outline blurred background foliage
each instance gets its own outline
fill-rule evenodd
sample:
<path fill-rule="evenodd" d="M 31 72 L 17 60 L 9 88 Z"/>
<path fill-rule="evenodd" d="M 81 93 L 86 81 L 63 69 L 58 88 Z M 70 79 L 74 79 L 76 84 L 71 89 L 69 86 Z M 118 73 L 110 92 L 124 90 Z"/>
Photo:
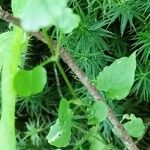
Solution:
<path fill-rule="evenodd" d="M 116 59 L 125 56 L 129 56 L 133 51 L 137 51 L 137 65 L 135 81 L 130 94 L 126 99 L 118 102 L 109 102 L 109 104 L 114 110 L 118 118 L 121 119 L 122 115 L 126 113 L 133 113 L 143 119 L 147 127 L 143 138 L 136 140 L 138 145 L 141 150 L 150 150 L 150 70 L 150 0 L 69 0 L 68 6 L 72 8 L 81 18 L 80 26 L 70 34 L 63 37 L 64 46 L 72 55 L 81 69 L 85 72 L 91 80 L 94 80 L 98 74 L 105 66 L 110 64 Z M 52 63 L 46 66 L 48 74 L 48 82 L 43 93 L 24 99 L 17 98 L 16 109 L 16 129 L 18 146 L 17 144 L 18 150 L 40 150 L 57 149 L 54 147 L 50 147 L 46 142 L 45 137 L 48 133 L 49 127 L 54 122 L 57 117 L 57 112 L 60 99 L 60 90 L 64 97 L 69 100 L 71 96 L 67 87 L 62 77 Z M 89 149 L 89 142 L 87 141 L 82 142 L 82 138 L 86 133 L 81 131 L 87 131 L 91 127 L 86 124 L 87 120 L 84 116 L 85 110 L 80 106 L 73 111 L 77 115 L 75 118 L 77 125 L 72 131 L 72 138 L 70 146 L 62 149 L 70 150 L 77 146 L 77 149 L 82 150 Z M 49 53 L 48 49 L 45 45 L 33 38 L 31 38 L 27 53 L 25 57 L 27 68 L 31 68 L 42 61 L 49 57 Z M 84 103 L 88 103 L 92 99 L 85 89 L 72 72 L 63 62 L 61 62 L 69 79 L 75 90 L 77 95 Z M 111 143 L 120 150 L 123 149 L 120 140 L 114 136 L 111 130 L 112 127 L 108 119 L 101 124 L 100 132 L 107 143 Z M 4 10 L 11 12 L 10 4 L 10 0 L 1 0 L 0 4 Z M 10 25 L 1 20 L 0 21 L 0 33 L 9 30 Z M 55 29 L 51 29 L 49 34 L 53 34 L 55 40 Z M 58 80 L 60 84 L 58 88 Z"/>

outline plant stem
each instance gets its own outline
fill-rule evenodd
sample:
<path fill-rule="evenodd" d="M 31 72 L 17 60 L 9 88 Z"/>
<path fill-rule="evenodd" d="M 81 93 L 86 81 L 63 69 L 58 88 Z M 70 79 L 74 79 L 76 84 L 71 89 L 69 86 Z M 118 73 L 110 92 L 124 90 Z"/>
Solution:
<path fill-rule="evenodd" d="M 1 79 L 1 98 L 2 106 L 1 104 L 2 109 L 0 125 L 0 149 L 3 150 L 16 150 L 16 146 L 15 127 L 15 110 L 16 94 L 13 83 L 14 77 L 17 72 L 19 62 L 21 53 L 20 50 L 20 45 L 22 42 L 20 39 L 22 35 L 22 32 L 19 31 L 22 31 L 18 28 L 14 28 L 16 29 L 15 32 L 10 32 L 10 39 L 9 37 L 10 42 L 6 43 L 8 44 L 8 46 L 3 56 L 3 63 Z"/>
<path fill-rule="evenodd" d="M 73 88 L 66 74 L 65 73 L 65 72 L 59 61 L 55 61 L 56 64 L 61 74 L 67 85 L 69 90 L 70 90 L 70 92 L 74 98 L 77 98 Z M 58 51 L 59 47 L 58 46 L 56 51 L 55 53 L 55 48 L 54 48 L 50 38 L 49 37 L 46 31 L 45 30 L 43 31 L 45 39 L 47 42 L 48 47 L 50 50 L 52 54 L 52 58 L 53 57 L 57 57 L 58 53 Z M 56 52 L 56 56 L 55 55 Z"/>
<path fill-rule="evenodd" d="M 61 89 L 60 85 L 61 87 L 58 75 L 58 70 L 57 72 L 56 64 L 53 65 L 55 76 L 55 77 L 57 85 L 57 90 L 61 99 L 62 98 L 64 97 L 62 93 Z"/>
<path fill-rule="evenodd" d="M 0 145 L 0 149 L 9 150 L 15 150 L 16 148 L 15 131 L 15 106 L 16 94 L 13 88 L 13 80 L 15 72 L 15 70 L 14 66 L 10 65 L 12 64 L 12 62 L 9 57 L 8 59 L 10 60 L 4 62 L 5 64 L 3 65 L 1 81 L 1 93 L 2 111 L 0 127 L 0 141 L 1 139 Z M 3 138 L 3 142 L 2 140 Z"/>
<path fill-rule="evenodd" d="M 70 82 L 67 77 L 64 70 L 59 62 L 55 62 L 60 72 L 68 87 L 68 88 L 73 96 L 75 100 L 77 98 L 75 93 Z"/>

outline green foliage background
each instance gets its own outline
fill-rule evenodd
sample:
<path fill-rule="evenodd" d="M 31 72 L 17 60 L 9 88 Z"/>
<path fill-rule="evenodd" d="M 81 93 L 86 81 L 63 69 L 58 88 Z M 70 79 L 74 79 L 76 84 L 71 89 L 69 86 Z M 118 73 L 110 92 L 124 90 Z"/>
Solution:
<path fill-rule="evenodd" d="M 149 127 L 150 123 L 150 74 L 150 0 L 70 0 L 68 4 L 73 10 L 75 12 L 80 15 L 81 19 L 79 27 L 70 34 L 64 37 L 64 46 L 72 55 L 82 70 L 86 72 L 90 79 L 94 80 L 104 66 L 108 65 L 116 59 L 125 56 L 129 56 L 133 51 L 137 51 L 137 67 L 135 81 L 129 96 L 124 100 L 117 102 L 109 102 L 109 104 L 115 111 L 119 119 L 121 119 L 122 115 L 126 113 L 133 113 L 142 118 L 147 126 L 147 129 L 143 138 L 138 140 L 138 145 L 141 150 L 148 150 L 150 147 L 149 133 L 150 131 Z M 16 128 L 18 145 L 18 150 L 48 150 L 50 146 L 48 144 L 45 138 L 49 130 L 49 126 L 54 123 L 57 117 L 57 112 L 60 99 L 60 90 L 63 96 L 69 99 L 71 98 L 69 91 L 63 79 L 56 69 L 54 65 L 51 64 L 46 66 L 48 73 L 48 82 L 43 93 L 27 98 L 23 100 L 18 97 L 16 107 Z M 89 142 L 87 141 L 82 142 L 81 140 L 90 127 L 85 124 L 86 120 L 84 114 L 85 110 L 80 106 L 75 108 L 74 112 L 80 114 L 75 118 L 78 122 L 77 126 L 78 130 L 74 128 L 72 132 L 73 133 L 70 146 L 64 149 L 69 150 L 76 147 L 81 150 L 89 148 Z M 49 54 L 48 49 L 45 45 L 33 38 L 31 38 L 27 54 L 24 56 L 26 64 L 26 68 L 31 68 L 37 64 L 38 64 L 47 58 Z M 62 62 L 66 72 L 78 96 L 82 99 L 83 103 L 88 103 L 91 98 L 85 89 L 67 66 Z M 119 139 L 115 137 L 111 131 L 111 125 L 107 120 L 102 123 L 101 131 L 102 135 L 107 143 L 111 142 L 119 149 L 123 149 Z M 9 30 L 10 26 L 6 23 L 0 20 L 0 33 Z M 4 9 L 10 11 L 10 2 L 6 0 L 0 3 Z M 48 33 L 53 35 L 56 39 L 55 29 L 53 29 Z M 57 77 L 60 82 L 60 89 L 58 88 Z M 55 147 L 51 147 L 50 149 L 55 149 Z"/>

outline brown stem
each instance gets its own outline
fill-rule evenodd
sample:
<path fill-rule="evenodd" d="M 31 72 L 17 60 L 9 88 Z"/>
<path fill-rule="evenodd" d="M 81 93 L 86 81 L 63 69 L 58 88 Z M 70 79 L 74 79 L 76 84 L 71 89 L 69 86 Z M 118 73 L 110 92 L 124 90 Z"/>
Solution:
<path fill-rule="evenodd" d="M 96 88 L 90 81 L 84 72 L 80 70 L 80 69 L 76 64 L 70 54 L 62 48 L 61 51 L 61 57 L 66 64 L 70 67 L 75 74 L 80 80 L 85 87 L 87 88 L 88 92 L 92 95 L 95 100 L 101 100 L 101 96 L 99 92 Z M 129 150 L 138 150 L 137 146 L 136 145 L 133 141 L 131 137 L 128 134 L 121 123 L 119 122 L 114 113 L 112 109 L 108 106 L 107 106 L 109 110 L 107 118 L 108 118 L 114 127 L 115 131 L 117 131 L 119 133 L 119 137 Z"/>
<path fill-rule="evenodd" d="M 87 89 L 88 91 L 92 96 L 95 100 L 101 100 L 102 98 L 99 92 L 93 84 L 92 86 L 92 84 L 84 72 L 80 70 L 80 69 L 76 64 L 74 60 L 68 52 L 63 48 L 62 48 L 60 52 L 60 55 L 63 60 L 72 70 L 82 83 Z M 136 145 L 132 139 L 128 134 L 121 123 L 118 120 L 115 115 L 115 114 L 112 109 L 108 106 L 109 112 L 107 117 L 110 121 L 114 127 L 114 128 L 118 133 L 118 135 L 121 140 L 124 144 L 128 150 L 138 150 L 137 146 Z M 20 24 L 20 20 L 12 15 L 5 11 L 0 8 L 0 17 L 1 19 L 14 24 L 21 27 Z M 38 39 L 43 42 L 47 44 L 41 32 L 35 32 L 37 33 L 32 33 L 30 34 L 34 36 Z"/>

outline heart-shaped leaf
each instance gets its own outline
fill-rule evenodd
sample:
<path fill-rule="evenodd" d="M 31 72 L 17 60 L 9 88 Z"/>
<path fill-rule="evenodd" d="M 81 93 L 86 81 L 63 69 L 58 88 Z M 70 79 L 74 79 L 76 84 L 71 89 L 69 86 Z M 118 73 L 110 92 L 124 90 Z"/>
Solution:
<path fill-rule="evenodd" d="M 14 80 L 14 86 L 16 91 L 19 96 L 21 96 L 25 97 L 29 96 L 42 92 L 43 89 L 47 81 L 47 77 L 45 68 L 41 67 L 43 66 L 39 66 L 31 70 L 22 70 L 18 71 L 18 72 L 15 77 Z"/>
<path fill-rule="evenodd" d="M 145 129 L 145 127 L 142 119 L 140 118 L 135 117 L 134 113 L 133 115 L 132 113 L 130 116 L 126 118 L 127 117 L 123 117 L 123 119 L 128 119 L 129 121 L 123 124 L 124 128 L 127 130 L 128 134 L 132 136 L 133 137 L 138 138 L 143 136 Z"/>
<path fill-rule="evenodd" d="M 88 116 L 89 122 L 89 124 L 96 124 L 101 122 L 105 120 L 107 116 L 108 112 L 108 109 L 105 103 L 101 101 L 96 101 L 92 106 L 87 109 Z"/>

